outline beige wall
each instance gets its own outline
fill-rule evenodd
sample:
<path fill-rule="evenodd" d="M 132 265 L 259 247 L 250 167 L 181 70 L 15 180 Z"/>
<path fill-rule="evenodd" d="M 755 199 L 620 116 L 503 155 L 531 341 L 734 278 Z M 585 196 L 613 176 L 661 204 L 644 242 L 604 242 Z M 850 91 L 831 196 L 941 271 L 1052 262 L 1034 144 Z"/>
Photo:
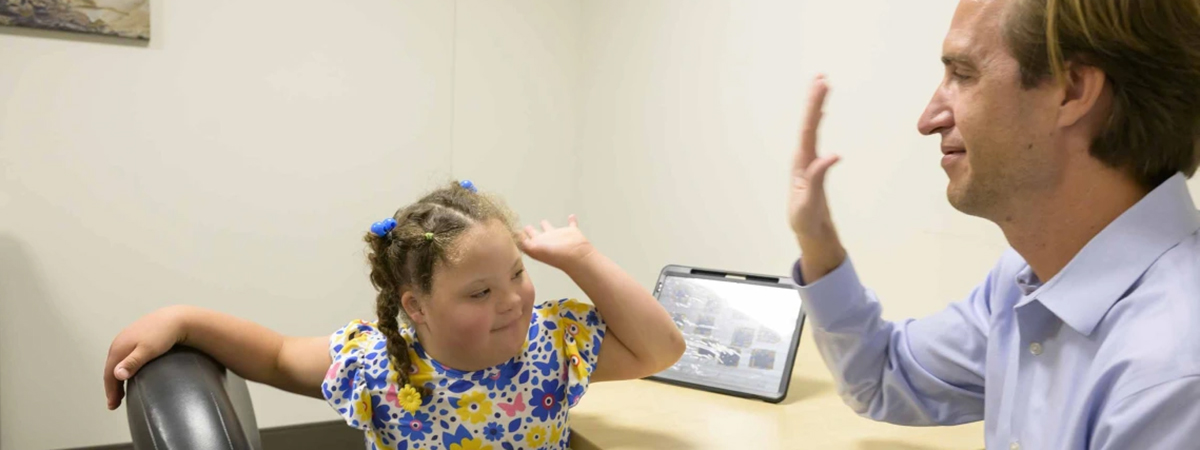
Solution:
<path fill-rule="evenodd" d="M 660 1 L 647 5 L 632 0 L 585 3 L 584 102 L 581 144 L 583 203 L 599 230 L 596 236 L 648 284 L 663 264 L 676 263 L 786 275 L 798 251 L 785 220 L 787 175 L 809 81 L 819 70 L 829 76 L 833 87 L 821 132 L 821 150 L 842 154 L 843 160 L 830 175 L 830 200 L 844 239 L 864 278 L 888 298 L 887 313 L 919 314 L 933 311 L 970 289 L 1002 251 L 1004 241 L 987 223 L 958 215 L 945 203 L 937 139 L 920 137 L 915 129 L 917 115 L 941 77 L 940 42 L 954 7 L 951 1 L 915 6 L 880 0 L 858 2 Z M 918 290 L 907 280 L 928 277 Z"/>
<path fill-rule="evenodd" d="M 327 2 L 153 2 L 153 37 L 149 46 L 129 45 L 123 41 L 0 28 L 0 170 L 0 393 L 0 448 L 21 450 L 102 444 L 129 440 L 124 411 L 105 411 L 100 376 L 107 345 L 123 326 L 157 307 L 177 303 L 196 304 L 248 317 L 287 334 L 325 334 L 354 317 L 372 317 L 372 290 L 366 278 L 361 237 L 367 226 L 435 185 L 456 178 L 472 178 L 486 190 L 502 193 L 526 222 L 548 217 L 560 221 L 575 208 L 579 3 L 566 1 L 366 1 L 331 8 Z M 264 427 L 337 419 L 325 404 L 259 386 L 252 387 L 259 423 Z M 532 264 L 542 298 L 578 295 L 578 290 L 560 273 Z"/>
<path fill-rule="evenodd" d="M 525 224 L 535 224 L 546 218 L 558 225 L 564 225 L 568 214 L 583 212 L 578 200 L 577 133 L 579 85 L 580 2 L 559 0 L 458 0 L 452 166 L 455 177 L 475 180 L 483 188 L 500 192 Z M 527 266 L 541 300 L 582 296 L 581 292 L 563 273 L 527 259 Z M 586 231 L 592 228 L 587 222 L 580 224 Z"/>
<path fill-rule="evenodd" d="M 433 185 L 454 178 L 471 178 L 486 189 L 502 193 L 526 223 L 578 213 L 589 237 L 649 287 L 662 265 L 675 263 L 784 274 L 797 253 L 784 219 L 786 173 L 808 80 L 819 70 L 829 74 L 834 88 L 822 132 L 822 148 L 845 157 L 829 179 L 835 218 L 865 280 L 884 296 L 888 317 L 924 316 L 968 292 L 1005 246 L 993 225 L 955 213 L 945 202 L 936 138 L 919 137 L 915 120 L 941 76 L 938 52 L 955 2 L 813 2 L 753 0 L 488 0 L 356 1 L 332 9 L 327 1 L 205 2 L 153 2 L 154 36 L 148 47 L 0 28 L 0 317 L 0 449 L 26 450 L 112 443 L 128 440 L 124 411 L 106 412 L 99 375 L 109 340 L 126 324 L 158 306 L 185 302 L 228 311 L 291 334 L 320 334 L 373 311 L 360 238 L 367 226 Z M 264 427 L 337 419 L 322 403 L 257 386 L 253 391 L 260 423 Z M 542 299 L 580 294 L 567 278 L 544 266 L 530 264 Z"/>
<path fill-rule="evenodd" d="M 787 275 L 798 251 L 784 217 L 788 171 L 809 82 L 818 71 L 829 75 L 832 87 L 820 136 L 821 150 L 843 155 L 828 179 L 831 206 L 843 239 L 865 282 L 885 299 L 885 317 L 898 318 L 927 315 L 968 294 L 1007 245 L 993 224 L 957 213 L 946 203 L 938 139 L 917 134 L 916 120 L 942 77 L 941 42 L 957 2 L 950 0 L 912 3 L 883 0 L 836 1 L 775 1 L 607 0 L 584 2 L 583 98 L 580 145 L 581 202 L 594 231 L 592 238 L 649 287 L 663 264 L 675 263 Z M 1200 194 L 1200 182 L 1191 182 L 1193 192 Z"/>
<path fill-rule="evenodd" d="M 108 342 L 123 326 L 161 305 L 190 303 L 223 310 L 293 334 L 324 334 L 354 317 L 371 317 L 372 292 L 365 276 L 361 238 L 367 226 L 430 187 L 458 175 L 469 177 L 486 169 L 472 158 L 519 149 L 535 160 L 526 169 L 546 172 L 572 155 L 574 63 L 569 58 L 574 4 L 543 1 L 493 5 L 480 1 L 367 1 L 333 7 L 327 2 L 209 2 L 154 2 L 154 36 L 149 46 L 9 29 L 0 34 L 0 169 L 0 433 L 0 447 L 7 449 L 55 448 L 128 441 L 125 413 L 104 410 L 100 374 Z M 258 386 L 253 391 L 262 427 L 337 418 L 324 404 Z M 529 104 L 520 112 L 483 116 L 465 99 L 494 91 L 512 92 L 489 103 L 495 109 L 529 97 L 510 84 L 536 86 L 548 100 Z M 563 215 L 572 190 L 555 192 L 553 205 L 513 202 L 522 216 Z M 486 188 L 508 193 L 533 192 L 520 176 L 490 175 L 479 180 Z M 563 43 L 549 52 L 533 52 L 537 40 Z M 507 47 L 505 58 L 485 57 L 492 45 Z M 456 18 L 472 26 L 456 40 Z M 533 125 L 558 124 L 552 134 L 529 128 Z M 574 180 L 564 173 L 546 178 L 554 184 Z M 528 12 L 538 23 L 518 22 Z M 529 83 L 530 74 L 544 78 L 542 83 Z M 488 75 L 509 72 L 502 81 Z"/>

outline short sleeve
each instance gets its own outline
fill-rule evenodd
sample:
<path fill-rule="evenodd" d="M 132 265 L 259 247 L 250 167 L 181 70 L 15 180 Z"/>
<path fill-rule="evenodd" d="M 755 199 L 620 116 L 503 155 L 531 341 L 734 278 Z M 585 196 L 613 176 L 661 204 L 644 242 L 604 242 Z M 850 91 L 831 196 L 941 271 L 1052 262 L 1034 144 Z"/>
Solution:
<path fill-rule="evenodd" d="M 567 397 L 569 406 L 576 405 L 586 389 L 598 361 L 598 356 L 606 331 L 606 324 L 594 306 L 574 299 L 557 300 L 557 305 L 550 305 L 548 313 L 556 313 L 558 328 L 562 333 L 554 333 L 556 337 L 561 335 L 561 341 L 554 344 L 557 346 L 561 345 L 566 362 L 567 376 Z"/>
<path fill-rule="evenodd" d="M 386 350 L 386 340 L 373 323 L 362 321 L 355 321 L 330 336 L 330 352 L 332 363 L 322 383 L 322 392 L 325 399 L 343 418 L 350 426 L 366 431 L 370 429 L 372 422 L 373 403 L 382 403 L 371 398 L 372 388 L 384 388 L 389 380 L 389 365 Z"/>

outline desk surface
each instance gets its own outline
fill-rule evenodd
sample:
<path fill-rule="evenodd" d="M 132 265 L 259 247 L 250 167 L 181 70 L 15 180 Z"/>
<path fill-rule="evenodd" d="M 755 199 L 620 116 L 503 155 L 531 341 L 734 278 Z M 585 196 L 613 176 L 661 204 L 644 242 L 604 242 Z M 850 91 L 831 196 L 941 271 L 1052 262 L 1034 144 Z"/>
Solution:
<path fill-rule="evenodd" d="M 904 427 L 871 421 L 858 416 L 838 398 L 832 378 L 822 361 L 805 326 L 787 398 L 781 404 L 775 404 L 723 395 L 644 380 L 592 384 L 578 406 L 571 410 L 570 420 L 573 431 L 572 448 L 576 450 L 613 449 L 798 449 L 875 450 L 920 450 L 983 449 L 983 422 L 953 427 Z"/>

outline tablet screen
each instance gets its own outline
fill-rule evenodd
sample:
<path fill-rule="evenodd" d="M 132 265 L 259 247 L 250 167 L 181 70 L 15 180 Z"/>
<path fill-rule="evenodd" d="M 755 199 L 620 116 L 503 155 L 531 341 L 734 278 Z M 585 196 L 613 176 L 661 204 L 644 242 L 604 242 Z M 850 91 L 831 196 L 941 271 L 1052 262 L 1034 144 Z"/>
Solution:
<path fill-rule="evenodd" d="M 792 286 L 730 279 L 714 279 L 670 273 L 662 282 L 657 298 L 682 331 L 687 342 L 687 351 L 675 365 L 655 376 L 664 379 L 769 397 L 781 397 L 785 388 L 784 377 L 791 372 L 788 365 L 795 336 L 799 331 L 801 300 L 797 291 Z"/>

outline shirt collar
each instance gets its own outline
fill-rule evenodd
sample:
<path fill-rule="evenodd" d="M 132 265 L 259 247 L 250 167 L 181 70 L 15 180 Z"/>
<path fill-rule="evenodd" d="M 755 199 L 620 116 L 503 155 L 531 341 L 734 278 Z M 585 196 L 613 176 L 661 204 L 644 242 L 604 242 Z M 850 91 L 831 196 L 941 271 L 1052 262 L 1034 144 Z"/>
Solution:
<path fill-rule="evenodd" d="M 1176 174 L 1153 190 L 1099 233 L 1053 278 L 1041 285 L 1028 266 L 1018 273 L 1016 283 L 1029 296 L 1022 304 L 1036 299 L 1066 324 L 1084 335 L 1090 335 L 1108 311 L 1149 268 L 1160 256 L 1200 228 L 1200 215 L 1188 191 L 1185 176 Z"/>

